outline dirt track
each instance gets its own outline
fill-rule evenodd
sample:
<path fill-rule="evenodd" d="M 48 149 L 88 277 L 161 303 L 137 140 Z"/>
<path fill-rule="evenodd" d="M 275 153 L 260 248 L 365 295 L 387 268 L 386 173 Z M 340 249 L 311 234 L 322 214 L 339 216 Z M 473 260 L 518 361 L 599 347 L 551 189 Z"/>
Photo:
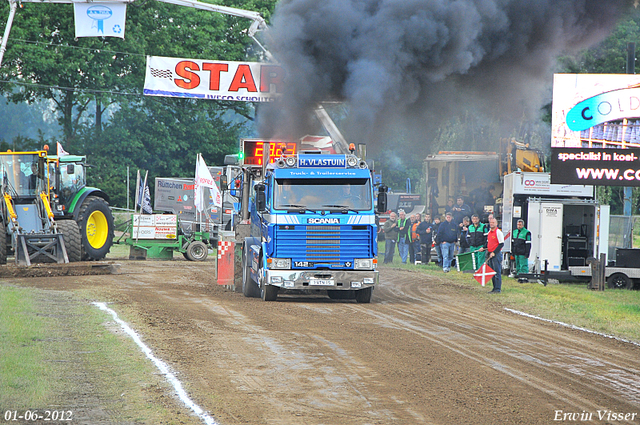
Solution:
<path fill-rule="evenodd" d="M 219 424 L 448 424 L 554 424 L 557 413 L 592 413 L 592 421 L 565 421 L 561 423 L 640 423 L 640 347 L 508 313 L 496 302 L 471 295 L 472 290 L 420 274 L 390 269 L 381 270 L 381 284 L 368 305 L 316 296 L 297 297 L 281 296 L 272 304 L 231 292 L 214 284 L 214 262 L 158 261 L 136 262 L 121 261 L 120 275 L 17 279 L 19 285 L 59 290 L 89 289 L 98 301 L 109 301 L 111 309 L 123 314 L 157 356 L 172 366 L 196 403 L 211 414 Z M 624 413 L 637 413 L 632 421 L 598 420 L 598 409 Z"/>

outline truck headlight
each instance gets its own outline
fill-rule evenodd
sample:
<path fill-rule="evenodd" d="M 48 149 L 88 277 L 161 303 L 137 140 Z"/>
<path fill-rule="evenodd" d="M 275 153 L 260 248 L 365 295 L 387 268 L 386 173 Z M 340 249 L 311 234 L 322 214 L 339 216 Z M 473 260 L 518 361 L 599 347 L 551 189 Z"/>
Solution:
<path fill-rule="evenodd" d="M 267 264 L 270 269 L 291 269 L 291 259 L 273 258 L 268 258 L 267 260 Z"/>
<path fill-rule="evenodd" d="M 285 158 L 285 162 L 288 167 L 293 167 L 296 163 L 296 158 L 292 156 Z"/>
<path fill-rule="evenodd" d="M 357 270 L 369 270 L 373 269 L 373 259 L 354 259 L 354 269 Z"/>
<path fill-rule="evenodd" d="M 358 164 L 358 159 L 354 156 L 348 156 L 347 159 L 347 165 L 350 167 L 356 167 Z"/>

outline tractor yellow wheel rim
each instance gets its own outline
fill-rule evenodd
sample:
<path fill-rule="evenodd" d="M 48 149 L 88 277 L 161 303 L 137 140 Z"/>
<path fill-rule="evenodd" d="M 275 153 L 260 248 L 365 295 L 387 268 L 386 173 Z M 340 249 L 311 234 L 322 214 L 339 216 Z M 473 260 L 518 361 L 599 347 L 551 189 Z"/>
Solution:
<path fill-rule="evenodd" d="M 100 211 L 94 211 L 89 216 L 86 223 L 86 232 L 87 240 L 90 246 L 95 249 L 99 249 L 106 243 L 108 234 L 108 223 L 105 215 Z"/>

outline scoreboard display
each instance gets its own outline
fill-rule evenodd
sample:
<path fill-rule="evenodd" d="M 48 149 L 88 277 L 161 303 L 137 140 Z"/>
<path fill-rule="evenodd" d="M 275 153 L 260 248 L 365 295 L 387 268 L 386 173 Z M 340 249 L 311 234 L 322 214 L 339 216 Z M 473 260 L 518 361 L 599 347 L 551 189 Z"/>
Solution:
<path fill-rule="evenodd" d="M 253 166 L 262 166 L 265 152 L 265 144 L 268 144 L 269 148 L 269 163 L 273 163 L 285 153 L 288 155 L 293 155 L 297 154 L 297 143 L 295 142 L 274 141 L 264 140 L 243 140 L 243 150 L 242 148 L 244 165 Z"/>

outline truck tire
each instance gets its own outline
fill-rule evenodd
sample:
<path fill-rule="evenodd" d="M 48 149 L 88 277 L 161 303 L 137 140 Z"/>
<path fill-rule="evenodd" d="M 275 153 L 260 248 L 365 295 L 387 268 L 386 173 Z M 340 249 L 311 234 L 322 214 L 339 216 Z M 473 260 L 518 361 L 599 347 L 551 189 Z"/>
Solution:
<path fill-rule="evenodd" d="M 80 232 L 77 223 L 72 220 L 62 220 L 57 222 L 58 233 L 62 233 L 69 262 L 78 262 L 82 260 L 82 249 Z"/>
<path fill-rule="evenodd" d="M 356 291 L 355 296 L 357 303 L 370 303 L 372 296 L 373 287 L 367 287 L 369 288 L 361 289 Z"/>
<path fill-rule="evenodd" d="M 263 301 L 275 301 L 277 298 L 279 287 L 271 285 L 266 285 L 268 284 L 264 283 L 261 286 L 261 297 Z"/>
<path fill-rule="evenodd" d="M 259 286 L 260 290 L 260 296 L 263 301 L 275 301 L 279 290 L 279 287 L 271 285 L 267 285 L 266 282 L 260 282 Z M 260 267 L 258 275 L 261 276 L 263 275 L 262 270 L 262 265 Z M 262 258 L 262 254 L 261 252 L 260 258 Z"/>
<path fill-rule="evenodd" d="M 6 228 L 4 222 L 0 216 L 0 265 L 3 265 L 7 263 L 7 239 Z"/>
<path fill-rule="evenodd" d="M 260 292 L 258 287 L 255 281 L 251 278 L 250 267 L 247 255 L 248 246 L 246 244 L 243 246 L 242 257 L 242 268 L 243 272 L 242 279 L 242 290 L 245 297 L 256 298 L 260 297 Z"/>
<path fill-rule="evenodd" d="M 622 273 L 615 273 L 607 278 L 607 284 L 610 289 L 633 289 L 633 281 L 629 277 Z"/>
<path fill-rule="evenodd" d="M 114 233 L 114 221 L 112 213 L 107 202 L 102 198 L 95 196 L 88 196 L 83 202 L 80 208 L 78 216 L 76 220 L 80 231 L 82 243 L 82 258 L 85 260 L 101 260 L 107 255 L 113 243 Z"/>
<path fill-rule="evenodd" d="M 186 258 L 191 261 L 205 261 L 208 255 L 208 249 L 205 243 L 201 241 L 193 241 L 187 246 L 186 253 Z"/>

